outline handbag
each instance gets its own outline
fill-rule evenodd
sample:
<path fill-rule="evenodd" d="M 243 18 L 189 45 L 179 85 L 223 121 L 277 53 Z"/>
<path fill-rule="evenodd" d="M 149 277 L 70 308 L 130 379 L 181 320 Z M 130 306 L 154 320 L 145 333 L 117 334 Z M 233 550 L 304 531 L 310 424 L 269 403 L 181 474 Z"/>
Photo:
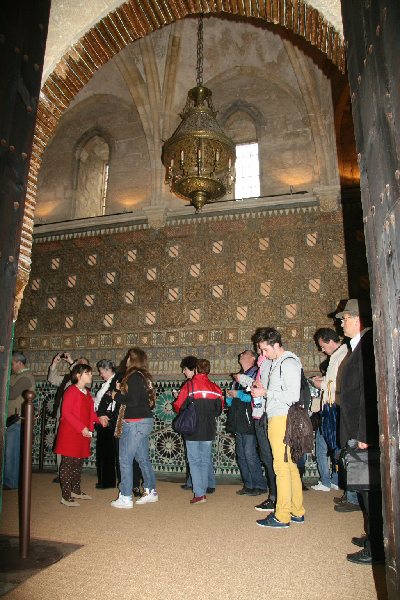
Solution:
<path fill-rule="evenodd" d="M 380 451 L 378 447 L 369 447 L 366 449 L 352 448 L 346 447 L 342 452 L 342 458 L 346 473 L 346 486 L 348 490 L 355 491 L 366 491 L 377 490 L 381 488 L 380 459 Z"/>
<path fill-rule="evenodd" d="M 180 434 L 185 436 L 195 434 L 197 427 L 197 415 L 196 410 L 193 399 L 194 387 L 192 381 L 192 392 L 190 392 L 185 402 L 186 406 L 185 408 L 182 408 L 177 416 L 174 420 L 172 424 L 174 431 Z M 192 394 L 192 397 L 189 395 Z"/>
<path fill-rule="evenodd" d="M 126 406 L 125 404 L 121 404 L 119 410 L 116 424 L 114 432 L 114 437 L 118 439 L 121 437 L 123 428 L 124 418 Z"/>

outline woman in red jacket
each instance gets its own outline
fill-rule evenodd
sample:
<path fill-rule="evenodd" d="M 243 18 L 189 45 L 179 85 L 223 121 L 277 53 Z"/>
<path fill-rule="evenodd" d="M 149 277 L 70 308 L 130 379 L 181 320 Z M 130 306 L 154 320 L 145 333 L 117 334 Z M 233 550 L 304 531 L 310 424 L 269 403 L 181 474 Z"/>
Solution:
<path fill-rule="evenodd" d="M 197 417 L 197 427 L 194 434 L 185 436 L 187 454 L 193 485 L 194 498 L 189 502 L 193 505 L 205 502 L 208 483 L 209 464 L 211 460 L 212 444 L 216 434 L 216 417 L 220 414 L 223 407 L 223 396 L 221 388 L 207 378 L 210 371 L 210 362 L 206 359 L 199 359 L 197 363 L 197 373 L 183 385 L 179 394 L 173 405 L 174 410 L 178 413 L 188 405 L 188 398 L 193 398 Z"/>
<path fill-rule="evenodd" d="M 62 496 L 61 503 L 66 506 L 80 506 L 76 499 L 91 499 L 91 497 L 81 491 L 81 475 L 84 459 L 90 456 L 90 447 L 94 423 L 103 423 L 97 416 L 94 409 L 94 401 L 86 386 L 90 386 L 92 381 L 92 370 L 89 365 L 79 364 L 71 370 L 71 384 L 65 392 L 63 397 L 61 417 L 54 452 L 61 455 L 61 462 L 59 474 Z"/>

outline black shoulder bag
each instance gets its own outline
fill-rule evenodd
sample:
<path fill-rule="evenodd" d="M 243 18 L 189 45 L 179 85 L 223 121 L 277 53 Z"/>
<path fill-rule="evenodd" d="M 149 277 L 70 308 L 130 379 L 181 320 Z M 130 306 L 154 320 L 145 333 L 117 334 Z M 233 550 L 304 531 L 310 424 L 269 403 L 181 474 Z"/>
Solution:
<path fill-rule="evenodd" d="M 178 433 L 182 435 L 191 435 L 195 433 L 197 428 L 197 415 L 194 403 L 194 397 L 193 399 L 194 390 L 194 386 L 192 381 L 192 390 L 189 394 L 185 402 L 186 407 L 181 409 L 179 413 L 173 422 L 173 429 Z"/>

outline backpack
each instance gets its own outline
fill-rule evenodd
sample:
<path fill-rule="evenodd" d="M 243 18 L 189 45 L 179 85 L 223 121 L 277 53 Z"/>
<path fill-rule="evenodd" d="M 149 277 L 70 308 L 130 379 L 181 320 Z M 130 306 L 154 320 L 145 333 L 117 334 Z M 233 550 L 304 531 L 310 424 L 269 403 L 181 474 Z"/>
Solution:
<path fill-rule="evenodd" d="M 301 378 L 299 400 L 290 406 L 288 411 L 285 435 L 284 439 L 285 449 L 284 461 L 288 463 L 287 449 L 289 446 L 292 461 L 297 463 L 304 454 L 312 452 L 314 445 L 314 435 L 312 422 L 308 414 L 308 409 L 311 402 L 311 395 L 307 379 L 301 367 Z"/>
<path fill-rule="evenodd" d="M 285 453 L 284 460 L 288 463 L 287 449 L 289 446 L 292 461 L 297 463 L 304 454 L 312 452 L 314 445 L 313 426 L 307 411 L 298 401 L 290 406 L 288 411 L 287 418 L 285 436 L 283 441 L 285 445 Z"/>

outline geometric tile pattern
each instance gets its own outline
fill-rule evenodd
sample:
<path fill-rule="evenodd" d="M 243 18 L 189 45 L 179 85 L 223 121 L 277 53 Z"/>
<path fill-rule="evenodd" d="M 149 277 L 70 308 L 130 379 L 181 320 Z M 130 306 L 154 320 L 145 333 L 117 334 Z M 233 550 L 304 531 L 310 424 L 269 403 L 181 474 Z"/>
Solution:
<path fill-rule="evenodd" d="M 154 411 L 154 428 L 150 441 L 150 454 L 153 467 L 157 473 L 186 473 L 185 457 L 182 437 L 173 431 L 171 424 L 175 414 L 172 409 L 173 394 L 172 390 L 179 389 L 182 381 L 170 381 L 156 381 L 157 402 Z M 56 456 L 52 450 L 54 444 L 55 428 L 55 421 L 52 417 L 53 404 L 56 388 L 44 380 L 36 380 L 34 439 L 32 461 L 34 468 L 51 469 L 56 468 Z M 217 419 L 217 434 L 213 446 L 213 461 L 216 474 L 226 477 L 231 476 L 235 477 L 239 476 L 239 470 L 236 462 L 234 436 L 225 432 L 226 422 L 226 411 Z M 84 462 L 84 467 L 95 469 L 95 436 L 92 441 L 92 448 L 91 457 Z M 308 470 L 309 476 L 314 476 L 315 465 L 309 459 Z M 222 388 L 229 387 L 229 381 L 214 379 Z M 91 388 L 94 396 L 102 383 L 95 382 Z"/>
<path fill-rule="evenodd" d="M 105 232 L 83 232 L 51 235 L 51 239 L 35 241 L 32 254 L 32 284 L 26 288 L 15 331 L 17 346 L 26 351 L 30 365 L 34 364 L 36 373 L 45 374 L 53 355 L 60 349 L 87 356 L 93 364 L 102 357 L 120 360 L 130 345 L 144 346 L 148 353 L 153 375 L 157 377 L 177 377 L 181 357 L 191 353 L 211 358 L 212 373 L 227 374 L 237 367 L 236 358 L 239 352 L 250 345 L 250 338 L 256 327 L 270 325 L 279 327 L 291 350 L 300 355 L 306 371 L 317 370 L 320 359 L 311 336 L 318 327 L 332 324 L 327 316 L 336 306 L 337 299 L 347 298 L 347 281 L 341 212 L 322 213 L 314 207 L 228 215 L 168 223 L 155 234 L 153 229 L 134 228 L 124 231 L 111 227 Z"/>

